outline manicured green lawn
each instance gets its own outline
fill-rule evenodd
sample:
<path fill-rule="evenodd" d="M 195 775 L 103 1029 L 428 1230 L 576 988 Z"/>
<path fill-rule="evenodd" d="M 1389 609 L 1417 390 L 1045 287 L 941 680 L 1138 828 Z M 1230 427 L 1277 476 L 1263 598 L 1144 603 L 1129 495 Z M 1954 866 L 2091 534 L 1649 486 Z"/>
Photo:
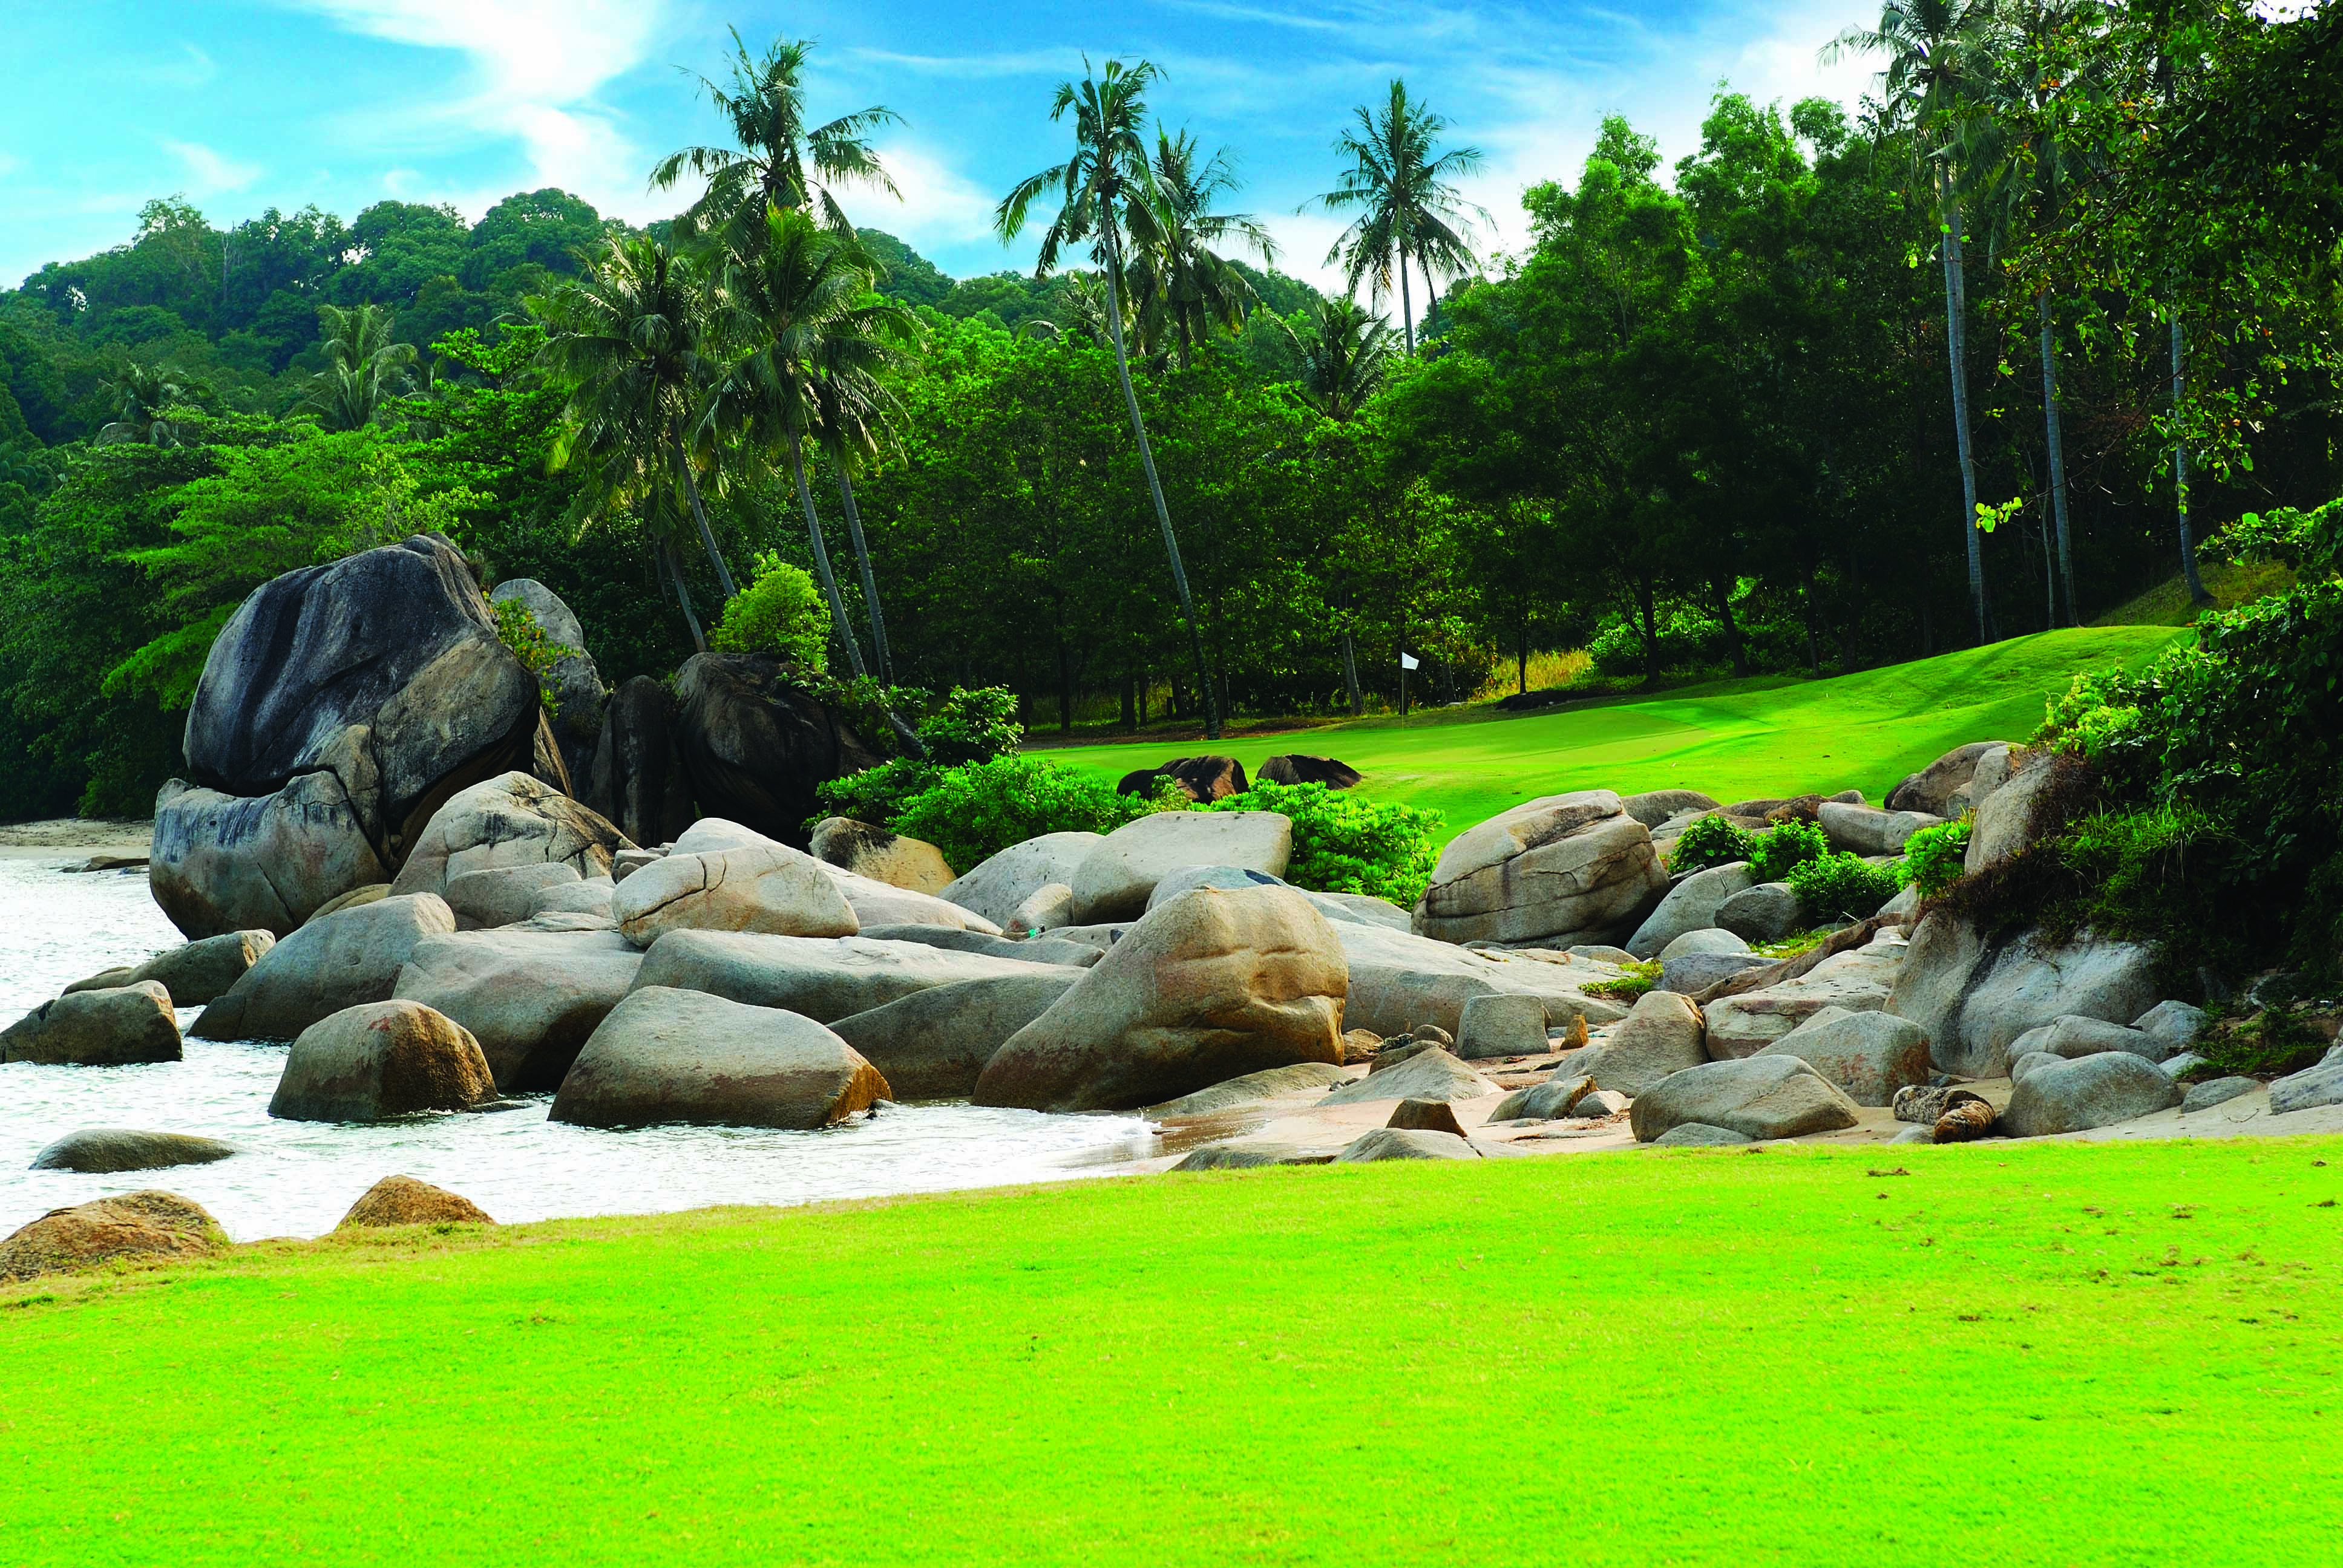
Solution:
<path fill-rule="evenodd" d="M 1688 1152 L 1151 1178 L 817 1211 L 727 1211 L 659 1219 L 557 1222 L 488 1236 L 246 1249 L 226 1261 L 0 1311 L 0 1563 L 1272 1563 L 2331 1564 L 2343 1559 L 2343 1139 L 2229 1143 Z"/>
<path fill-rule="evenodd" d="M 1957 744 L 1977 739 L 2023 739 L 2039 726 L 2045 697 L 2065 689 L 2077 671 L 2144 658 L 2173 639 L 2170 627 L 2126 626 L 2060 631 L 1820 681 L 1756 678 L 1670 692 L 1663 696 L 1517 717 L 1433 713 L 1403 729 L 1395 720 L 1377 720 L 1240 742 L 1233 752 L 1251 770 L 1266 756 L 1291 749 L 1337 756 L 1363 771 L 1367 794 L 1443 810 L 1452 834 L 1529 798 L 1584 788 L 1702 789 L 1723 800 L 1861 788 L 1875 804 L 1897 780 Z M 1071 748 L 1050 752 L 1052 759 L 1119 775 L 1167 759 L 1180 749 L 1156 739 L 1142 744 Z"/>

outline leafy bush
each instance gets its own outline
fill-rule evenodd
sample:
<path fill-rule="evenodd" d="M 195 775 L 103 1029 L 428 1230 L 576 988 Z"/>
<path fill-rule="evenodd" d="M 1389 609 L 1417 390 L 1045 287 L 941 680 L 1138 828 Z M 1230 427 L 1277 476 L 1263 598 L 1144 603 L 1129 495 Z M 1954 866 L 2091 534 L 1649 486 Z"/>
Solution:
<path fill-rule="evenodd" d="M 559 712 L 558 699 L 548 678 L 553 668 L 562 658 L 579 651 L 552 641 L 528 605 L 516 598 L 492 601 L 491 607 L 499 639 L 538 679 L 541 705 L 548 720 L 558 719 Z"/>
<path fill-rule="evenodd" d="M 826 671 L 830 628 L 829 612 L 811 575 L 771 552 L 759 552 L 755 558 L 755 579 L 726 601 L 720 622 L 709 639 L 711 647 L 721 651 L 776 654 L 813 672 Z"/>
<path fill-rule="evenodd" d="M 1751 835 L 1748 859 L 1754 879 L 1759 882 L 1784 881 L 1793 868 L 1829 854 L 1828 839 L 1817 824 L 1794 819 Z"/>
<path fill-rule="evenodd" d="M 2318 1062 L 2333 1042 L 2294 1011 L 2287 1009 L 2268 1009 L 2243 1018 L 2217 1020 L 2192 1047 L 2203 1060 L 2185 1076 L 2197 1081 L 2226 1076 L 2275 1075 L 2296 1071 Z"/>
<path fill-rule="evenodd" d="M 1019 751 L 1023 731 L 1016 720 L 1017 700 L 1014 693 L 1003 687 L 971 689 L 956 687 L 915 724 L 916 731 L 929 749 L 931 760 L 940 768 L 987 761 Z"/>
<path fill-rule="evenodd" d="M 1319 891 L 1368 894 L 1409 906 L 1421 897 L 1437 859 L 1435 837 L 1444 820 L 1438 811 L 1371 799 L 1314 782 L 1290 786 L 1259 780 L 1247 791 L 1210 804 L 1210 810 L 1261 809 L 1283 813 L 1293 824 L 1293 846 L 1286 879 L 1298 887 Z"/>
<path fill-rule="evenodd" d="M 1112 781 L 1096 774 L 1014 754 L 941 770 L 929 786 L 910 797 L 885 823 L 890 829 L 934 843 L 953 868 L 964 871 L 1009 846 L 1046 833 L 1076 829 L 1104 833 L 1162 807 L 1160 799 L 1117 794 Z"/>
<path fill-rule="evenodd" d="M 877 766 L 817 785 L 816 797 L 822 809 L 821 815 L 844 817 L 875 825 L 886 825 L 900 812 L 911 798 L 932 787 L 941 776 L 941 769 L 914 758 L 891 758 Z"/>
<path fill-rule="evenodd" d="M 1750 859 L 1756 836 L 1718 814 L 1699 818 L 1685 827 L 1669 857 L 1669 870 L 1676 875 Z"/>
<path fill-rule="evenodd" d="M 1923 899 L 1937 897 L 1963 875 L 1967 847 L 1974 829 L 1974 817 L 1966 814 L 1960 819 L 1924 829 L 1913 834 L 1905 845 L 1899 870 L 1902 881 L 1917 888 Z"/>
<path fill-rule="evenodd" d="M 1821 921 L 1844 917 L 1865 920 L 1897 893 L 1899 883 L 1894 868 L 1872 864 L 1857 854 L 1841 851 L 1801 861 L 1789 869 L 1784 879 L 1797 896 L 1807 919 Z"/>

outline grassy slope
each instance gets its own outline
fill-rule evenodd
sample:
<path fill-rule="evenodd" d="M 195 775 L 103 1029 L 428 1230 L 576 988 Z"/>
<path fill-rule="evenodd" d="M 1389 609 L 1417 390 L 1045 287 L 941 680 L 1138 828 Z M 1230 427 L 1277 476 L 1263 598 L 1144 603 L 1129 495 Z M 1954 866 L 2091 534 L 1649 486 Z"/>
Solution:
<path fill-rule="evenodd" d="M 1956 745 L 1979 739 L 2023 739 L 2040 724 L 2045 696 L 2063 689 L 2078 670 L 2148 656 L 2175 635 L 2164 627 L 2114 627 L 2060 631 L 1819 681 L 1756 677 L 1633 700 L 1518 717 L 1441 714 L 1406 728 L 1381 720 L 1241 743 L 1235 752 L 1250 769 L 1275 751 L 1296 749 L 1337 756 L 1363 771 L 1367 794 L 1443 810 L 1452 833 L 1534 796 L 1598 786 L 1629 792 L 1664 788 L 1701 789 L 1723 800 L 1860 788 L 1875 802 L 1897 779 Z M 1119 775 L 1164 760 L 1172 751 L 1159 741 L 1052 750 L 1052 759 Z"/>
<path fill-rule="evenodd" d="M 2154 625 L 2177 627 L 2190 626 L 2207 608 L 2190 603 L 2183 578 L 2177 574 L 2092 622 L 2093 627 L 2143 626 Z M 2210 608 L 2222 609 L 2292 587 L 2295 576 L 2284 567 L 2267 563 L 2245 564 L 2201 562 L 2200 577 L 2214 603 Z"/>
<path fill-rule="evenodd" d="M 2337 1562 L 2343 1207 L 2343 1140 L 2192 1144 L 1697 1152 L 1151 1178 L 816 1211 L 747 1211 L 543 1224 L 508 1232 L 249 1248 L 221 1262 L 25 1302 L 0 1313 L 0 1562 L 32 1563 L 2248 1563 L 2259 1568 Z"/>

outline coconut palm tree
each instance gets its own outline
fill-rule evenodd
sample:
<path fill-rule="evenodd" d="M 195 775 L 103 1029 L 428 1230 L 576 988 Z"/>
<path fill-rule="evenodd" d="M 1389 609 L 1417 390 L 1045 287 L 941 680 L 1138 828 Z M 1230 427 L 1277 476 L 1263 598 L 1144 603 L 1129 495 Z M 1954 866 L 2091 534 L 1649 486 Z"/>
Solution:
<path fill-rule="evenodd" d="M 1121 290 L 1124 274 L 1123 232 L 1135 211 L 1144 214 L 1151 174 L 1141 130 L 1147 113 L 1143 94 L 1161 74 L 1144 59 L 1127 68 L 1111 58 L 1101 74 L 1092 75 L 1086 56 L 1084 79 L 1059 83 L 1050 109 L 1052 122 L 1073 116 L 1073 156 L 1020 182 L 997 206 L 993 224 L 1005 244 L 1022 232 L 1034 203 L 1055 189 L 1059 210 L 1041 237 L 1036 276 L 1047 276 L 1067 247 L 1088 242 L 1101 266 L 1108 298 L 1107 320 L 1121 388 L 1190 639 L 1209 739 L 1220 738 L 1220 717 L 1192 598 L 1130 373 Z"/>
<path fill-rule="evenodd" d="M 1183 370 L 1191 365 L 1194 345 L 1216 327 L 1235 330 L 1256 302 L 1255 292 L 1240 270 L 1212 248 L 1235 239 L 1248 246 L 1268 265 L 1275 260 L 1275 243 L 1251 215 L 1216 213 L 1212 204 L 1240 185 L 1230 153 L 1224 148 L 1199 165 L 1197 146 L 1185 131 L 1174 137 L 1159 129 L 1150 184 L 1133 196 L 1134 220 L 1143 216 L 1147 240 L 1133 259 L 1132 291 L 1143 344 L 1159 351 L 1166 339 L 1176 339 L 1178 363 Z"/>
<path fill-rule="evenodd" d="M 1408 272 L 1411 258 L 1423 274 L 1428 300 L 1436 292 L 1437 277 L 1468 273 L 1476 263 L 1465 232 L 1474 220 L 1490 223 L 1487 212 L 1462 199 L 1449 181 L 1480 165 L 1483 154 L 1474 146 L 1434 150 L 1449 122 L 1410 98 L 1403 79 L 1393 78 L 1380 113 L 1362 104 L 1353 109 L 1356 126 L 1339 135 L 1334 148 L 1350 161 L 1333 189 L 1302 205 L 1359 215 L 1328 252 L 1327 265 L 1342 265 L 1353 292 L 1363 280 L 1377 302 L 1388 297 L 1395 272 L 1406 351 L 1411 357 L 1416 348 Z"/>
<path fill-rule="evenodd" d="M 130 362 L 103 387 L 117 417 L 98 430 L 96 444 L 132 443 L 168 447 L 181 445 L 182 432 L 178 424 L 166 417 L 170 407 L 195 404 L 210 391 L 204 383 L 174 366 L 147 367 Z"/>
<path fill-rule="evenodd" d="M 1354 417 L 1387 377 L 1394 347 L 1393 328 L 1386 320 L 1365 310 L 1353 300 L 1318 298 L 1312 303 L 1307 331 L 1297 332 L 1281 317 L 1278 323 L 1302 359 L 1303 371 L 1298 385 L 1303 401 L 1325 417 L 1342 422 Z"/>
<path fill-rule="evenodd" d="M 876 663 L 882 680 L 892 686 L 896 678 L 871 558 L 860 521 L 852 481 L 853 469 L 879 453 L 895 402 L 881 377 L 903 363 L 920 335 L 914 314 L 900 305 L 880 301 L 857 304 L 843 312 L 822 330 L 814 350 L 815 438 L 830 460 L 840 491 L 870 623 Z"/>
<path fill-rule="evenodd" d="M 347 307 L 322 305 L 317 307 L 327 366 L 311 377 L 298 409 L 316 413 L 326 428 L 341 431 L 359 429 L 377 421 L 390 400 L 412 391 L 417 351 L 412 344 L 392 341 L 393 317 L 387 308 L 369 303 Z"/>
<path fill-rule="evenodd" d="M 761 57 L 752 57 L 735 28 L 729 88 L 703 76 L 698 80 L 732 131 L 736 147 L 692 146 L 674 152 L 654 167 L 649 183 L 655 188 L 670 188 L 688 173 L 707 180 L 706 191 L 685 214 L 687 233 L 738 227 L 751 233 L 759 228 L 768 207 L 816 210 L 824 225 L 850 239 L 854 230 L 832 187 L 859 182 L 900 196 L 869 142 L 871 132 L 902 121 L 891 109 L 877 105 L 814 126 L 807 124 L 802 73 L 814 44 L 807 40 L 777 39 Z"/>
<path fill-rule="evenodd" d="M 1057 295 L 1057 318 L 1035 317 L 1020 324 L 1018 334 L 1030 337 L 1062 341 L 1074 337 L 1097 347 L 1111 347 L 1111 332 L 1107 324 L 1108 295 L 1102 279 L 1096 273 L 1069 273 L 1062 275 Z"/>
<path fill-rule="evenodd" d="M 1937 198 L 1957 455 L 1963 487 L 1963 530 L 1977 636 L 1981 643 L 1992 640 L 1992 621 L 1983 575 L 1966 368 L 1966 299 L 1962 256 L 1964 236 L 1958 176 L 1960 116 L 1986 65 L 1988 32 L 1994 0 L 1886 0 L 1876 28 L 1848 28 L 1820 52 L 1825 65 L 1860 53 L 1883 55 L 1886 62 L 1880 76 L 1879 125 L 1910 130 Z"/>
<path fill-rule="evenodd" d="M 709 524 L 699 480 L 702 468 L 712 471 L 714 448 L 707 435 L 707 403 L 720 369 L 709 340 L 709 297 L 706 280 L 691 259 L 649 237 L 612 238 L 596 266 L 550 297 L 531 299 L 528 307 L 548 327 L 542 360 L 570 387 L 565 425 L 553 452 L 556 466 L 584 463 L 590 481 L 580 501 L 581 516 L 630 504 L 643 506 L 647 520 L 674 526 L 689 517 L 728 600 L 738 589 Z"/>

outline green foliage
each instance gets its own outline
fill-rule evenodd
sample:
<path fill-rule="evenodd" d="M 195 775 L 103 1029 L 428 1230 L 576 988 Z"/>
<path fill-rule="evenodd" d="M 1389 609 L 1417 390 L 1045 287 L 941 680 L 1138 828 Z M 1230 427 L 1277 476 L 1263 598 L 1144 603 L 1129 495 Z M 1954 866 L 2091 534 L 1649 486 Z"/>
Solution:
<path fill-rule="evenodd" d="M 1678 875 L 1751 859 L 1757 836 L 1733 823 L 1721 815 L 1711 814 L 1687 824 L 1670 854 L 1669 871 Z"/>
<path fill-rule="evenodd" d="M 1960 819 L 1929 827 L 1914 833 L 1906 843 L 1898 869 L 1903 883 L 1917 888 L 1922 899 L 1933 899 L 1943 892 L 1963 874 L 1968 843 L 1974 829 L 1974 817 L 1966 814 Z"/>
<path fill-rule="evenodd" d="M 911 799 L 936 785 L 942 771 L 931 764 L 909 757 L 893 757 L 873 767 L 817 785 L 816 794 L 824 816 L 839 816 L 882 827 L 896 819 Z"/>
<path fill-rule="evenodd" d="M 910 798 L 885 824 L 893 830 L 934 843 L 955 869 L 964 871 L 1009 846 L 1045 833 L 1075 830 L 1104 833 L 1158 809 L 1157 801 L 1117 793 L 1111 781 L 1030 756 L 1011 755 L 942 770 L 932 784 Z"/>
<path fill-rule="evenodd" d="M 914 728 L 937 766 L 947 767 L 987 761 L 1019 751 L 1024 731 L 1017 720 L 1016 694 L 1002 687 L 970 689 L 956 687 L 915 722 Z"/>
<path fill-rule="evenodd" d="M 1592 982 L 1581 988 L 1586 994 L 1631 1004 L 1655 988 L 1662 976 L 1663 965 L 1655 960 L 1623 965 L 1621 975 L 1616 979 Z"/>
<path fill-rule="evenodd" d="M 1852 852 L 1838 851 L 1802 860 L 1790 867 L 1784 879 L 1796 895 L 1808 920 L 1825 921 L 1844 918 L 1865 920 L 1898 891 L 1899 882 L 1895 867 L 1876 865 Z"/>
<path fill-rule="evenodd" d="M 1760 883 L 1785 880 L 1793 868 L 1829 854 L 1828 839 L 1818 824 L 1793 819 L 1751 835 L 1748 858 L 1754 879 Z"/>
<path fill-rule="evenodd" d="M 2316 1065 L 2333 1043 L 2328 1035 L 2311 1025 L 2299 1009 L 2266 1008 L 2245 1017 L 2216 1020 L 2191 1048 L 2203 1059 L 2187 1076 L 2197 1081 L 2226 1076 L 2276 1076 Z"/>
<path fill-rule="evenodd" d="M 810 574 L 768 551 L 755 557 L 755 579 L 725 603 L 720 623 L 709 638 L 710 647 L 722 651 L 775 654 L 809 672 L 826 671 L 830 628 L 829 610 Z"/>
<path fill-rule="evenodd" d="M 548 720 L 558 720 L 560 705 L 549 677 L 558 661 L 580 651 L 552 641 L 530 608 L 517 598 L 492 601 L 491 607 L 499 639 L 538 679 L 541 705 Z"/>
<path fill-rule="evenodd" d="M 1437 811 L 1376 800 L 1350 790 L 1336 790 L 1321 784 L 1283 785 L 1258 780 L 1249 790 L 1211 803 L 1209 810 L 1270 810 L 1287 816 L 1292 824 L 1292 853 L 1285 879 L 1298 887 L 1320 891 L 1368 894 L 1410 907 L 1422 896 L 1437 858 L 1437 836 L 1443 823 Z"/>

